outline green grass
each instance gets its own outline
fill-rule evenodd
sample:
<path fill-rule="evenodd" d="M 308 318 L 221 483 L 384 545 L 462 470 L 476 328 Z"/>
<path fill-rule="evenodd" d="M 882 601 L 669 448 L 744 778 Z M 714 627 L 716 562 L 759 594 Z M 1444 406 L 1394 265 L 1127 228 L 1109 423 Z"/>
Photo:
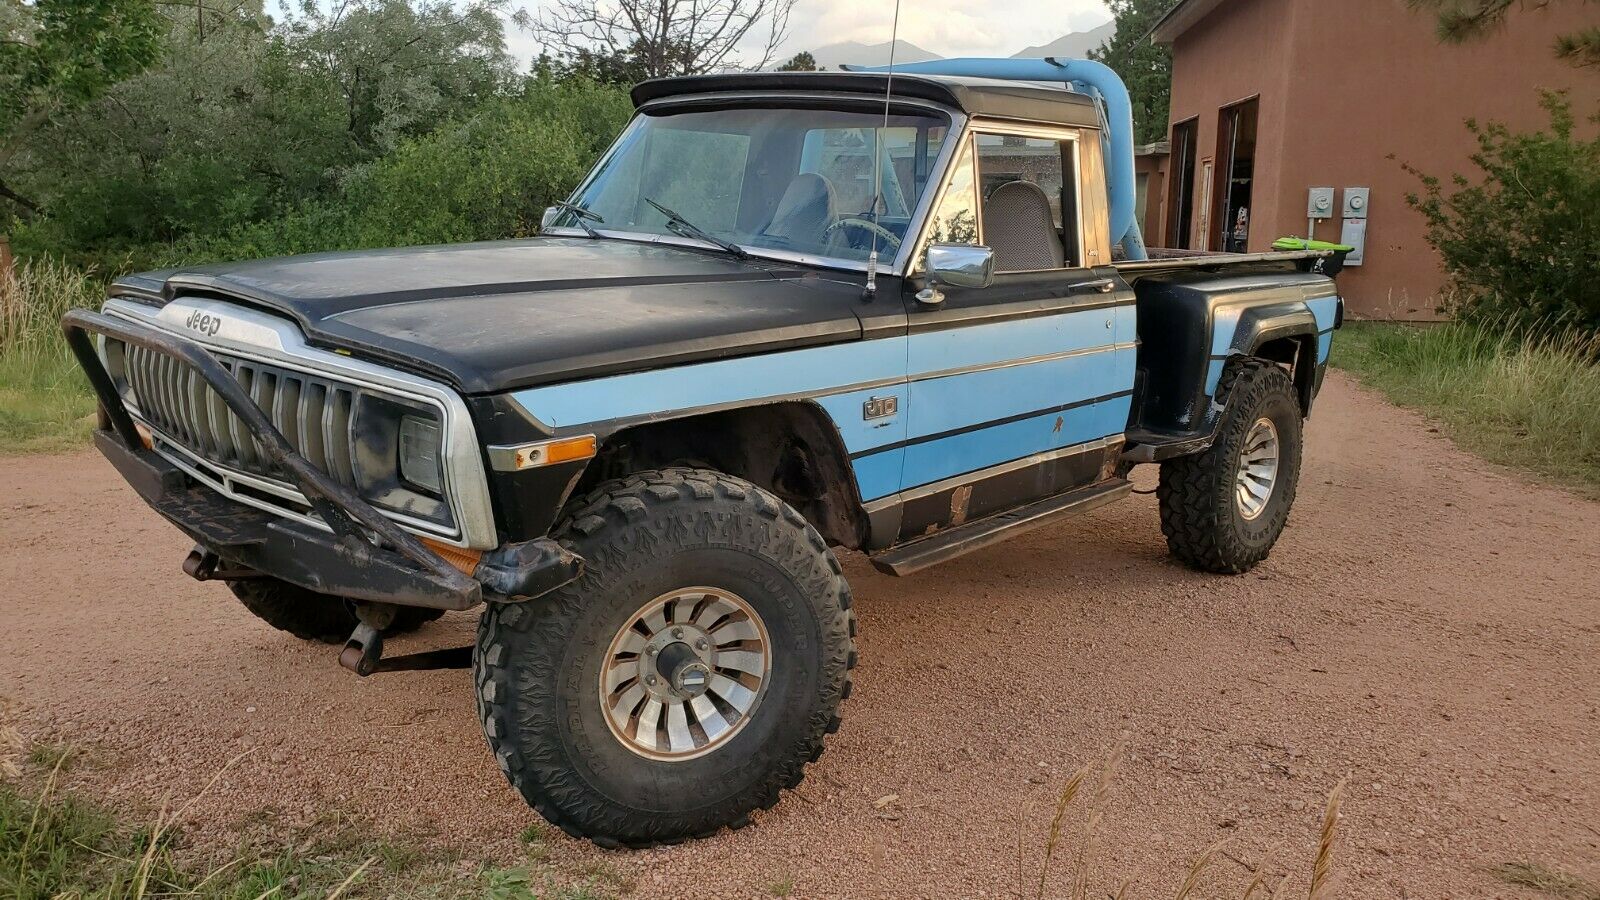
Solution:
<path fill-rule="evenodd" d="M 94 423 L 95 399 L 83 375 L 74 362 L 61 355 L 35 356 L 0 356 L 0 453 L 57 452 L 85 447 Z"/>
<path fill-rule="evenodd" d="M 9 900 L 133 900 L 180 897 L 196 900 L 309 900 L 313 898 L 412 898 L 418 900 L 490 897 L 499 900 L 608 900 L 630 887 L 606 860 L 586 859 L 560 867 L 535 859 L 508 867 L 493 865 L 463 868 L 456 853 L 429 850 L 390 840 L 374 840 L 352 826 L 265 838 L 241 836 L 239 850 L 224 856 L 187 849 L 175 824 L 183 820 L 183 809 L 163 812 L 151 826 L 128 826 L 108 811 L 58 789 L 70 753 L 61 747 L 33 748 L 24 779 L 0 784 L 0 896 Z"/>
<path fill-rule="evenodd" d="M 1511 337 L 1488 325 L 1455 323 L 1423 327 L 1373 323 L 1351 323 L 1334 338 L 1332 364 L 1349 371 L 1397 404 L 1414 407 L 1436 419 L 1459 445 L 1491 461 L 1537 473 L 1593 498 L 1600 495 L 1600 337 L 1564 332 Z"/>
<path fill-rule="evenodd" d="M 73 306 L 97 307 L 105 286 L 93 274 L 48 259 L 21 262 L 14 273 L 0 273 L 0 453 L 59 451 L 84 446 L 92 426 L 95 403 L 90 389 L 68 353 L 58 325 L 61 315 Z"/>

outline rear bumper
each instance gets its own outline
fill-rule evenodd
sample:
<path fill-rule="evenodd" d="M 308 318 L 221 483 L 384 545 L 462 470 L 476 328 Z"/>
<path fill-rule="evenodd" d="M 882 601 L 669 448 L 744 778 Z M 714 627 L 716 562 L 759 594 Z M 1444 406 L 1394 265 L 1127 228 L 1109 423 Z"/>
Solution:
<path fill-rule="evenodd" d="M 95 445 L 149 505 L 203 547 L 230 563 L 319 592 L 360 600 L 452 610 L 468 609 L 486 600 L 518 600 L 538 596 L 579 576 L 584 562 L 549 538 L 507 545 L 484 555 L 468 576 L 297 453 L 230 374 L 202 346 L 174 334 L 84 310 L 72 310 L 62 319 L 68 342 L 94 388 L 110 428 L 95 432 Z M 290 477 L 329 529 L 325 530 L 284 519 L 234 501 L 201 484 L 145 446 L 95 348 L 91 334 L 102 334 L 161 353 L 194 370 L 224 401 L 267 455 Z"/>

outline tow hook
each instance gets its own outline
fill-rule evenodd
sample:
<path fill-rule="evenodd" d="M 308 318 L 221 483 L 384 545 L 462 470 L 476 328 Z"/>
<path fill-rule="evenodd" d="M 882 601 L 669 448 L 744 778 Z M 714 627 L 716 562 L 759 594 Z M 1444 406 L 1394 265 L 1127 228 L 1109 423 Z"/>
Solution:
<path fill-rule="evenodd" d="M 183 571 L 197 581 L 223 580 L 228 581 L 252 579 L 263 577 L 260 573 L 250 569 L 240 568 L 224 568 L 219 556 L 197 544 L 183 562 Z"/>
<path fill-rule="evenodd" d="M 408 654 L 387 659 L 383 658 L 384 641 L 382 632 L 392 625 L 398 608 L 392 604 L 357 601 L 354 605 L 359 622 L 340 653 L 339 664 L 362 677 L 379 672 L 470 668 L 473 650 L 470 645 Z"/>
<path fill-rule="evenodd" d="M 393 604 L 362 602 L 353 603 L 359 621 L 338 658 L 341 665 L 361 676 L 367 676 L 376 670 L 383 654 L 383 642 L 382 631 L 392 625 L 397 611 Z"/>

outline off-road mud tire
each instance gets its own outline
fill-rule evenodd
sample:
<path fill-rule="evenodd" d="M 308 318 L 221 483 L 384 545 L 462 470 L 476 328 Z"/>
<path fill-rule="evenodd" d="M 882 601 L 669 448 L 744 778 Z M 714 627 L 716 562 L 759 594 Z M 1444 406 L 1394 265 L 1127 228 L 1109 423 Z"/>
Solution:
<path fill-rule="evenodd" d="M 1162 529 L 1170 551 L 1178 559 L 1199 570 L 1225 574 L 1245 573 L 1267 558 L 1285 526 L 1294 499 L 1301 462 L 1303 414 L 1291 379 L 1281 367 L 1269 361 L 1251 358 L 1229 363 L 1220 380 L 1216 396 L 1226 405 L 1213 445 L 1205 452 L 1162 462 L 1157 491 Z M 1252 425 L 1264 416 L 1271 419 L 1280 441 L 1279 473 L 1266 507 L 1253 521 L 1243 517 L 1235 500 L 1235 476 L 1244 442 Z"/>
<path fill-rule="evenodd" d="M 342 598 L 319 593 L 274 578 L 255 578 L 229 582 L 229 587 L 244 606 L 252 613 L 270 625 L 304 640 L 340 645 L 349 638 L 358 623 L 358 618 L 348 602 Z M 399 607 L 393 623 L 383 631 L 386 636 L 411 632 L 440 617 L 444 611 L 417 607 Z"/>
<path fill-rule="evenodd" d="M 855 659 L 852 598 L 837 561 L 818 532 L 793 508 L 747 481 L 702 468 L 649 470 L 606 483 L 570 503 L 554 535 L 588 562 L 580 579 L 530 602 L 488 605 L 478 631 L 474 670 L 480 716 L 491 748 L 509 782 L 542 816 L 568 833 L 608 847 L 667 844 L 746 825 L 753 811 L 775 806 L 781 790 L 799 785 L 805 765 L 821 756 L 825 735 L 837 730 Z M 687 759 L 655 759 L 629 749 L 607 726 L 598 695 L 599 674 L 611 640 L 636 609 L 660 595 L 692 585 L 733 590 L 758 612 L 771 635 L 772 661 L 766 692 L 738 733 L 703 755 Z"/>

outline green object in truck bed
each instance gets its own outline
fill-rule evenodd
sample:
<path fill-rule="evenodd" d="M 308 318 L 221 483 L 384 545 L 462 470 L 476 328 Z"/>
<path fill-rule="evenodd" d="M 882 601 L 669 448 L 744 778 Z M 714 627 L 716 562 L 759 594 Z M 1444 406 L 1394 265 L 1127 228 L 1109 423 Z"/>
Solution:
<path fill-rule="evenodd" d="M 1296 250 L 1313 250 L 1342 251 L 1347 253 L 1354 250 L 1354 247 L 1330 242 L 1289 237 L 1276 239 L 1272 245 L 1275 250 L 1291 251 Z"/>

